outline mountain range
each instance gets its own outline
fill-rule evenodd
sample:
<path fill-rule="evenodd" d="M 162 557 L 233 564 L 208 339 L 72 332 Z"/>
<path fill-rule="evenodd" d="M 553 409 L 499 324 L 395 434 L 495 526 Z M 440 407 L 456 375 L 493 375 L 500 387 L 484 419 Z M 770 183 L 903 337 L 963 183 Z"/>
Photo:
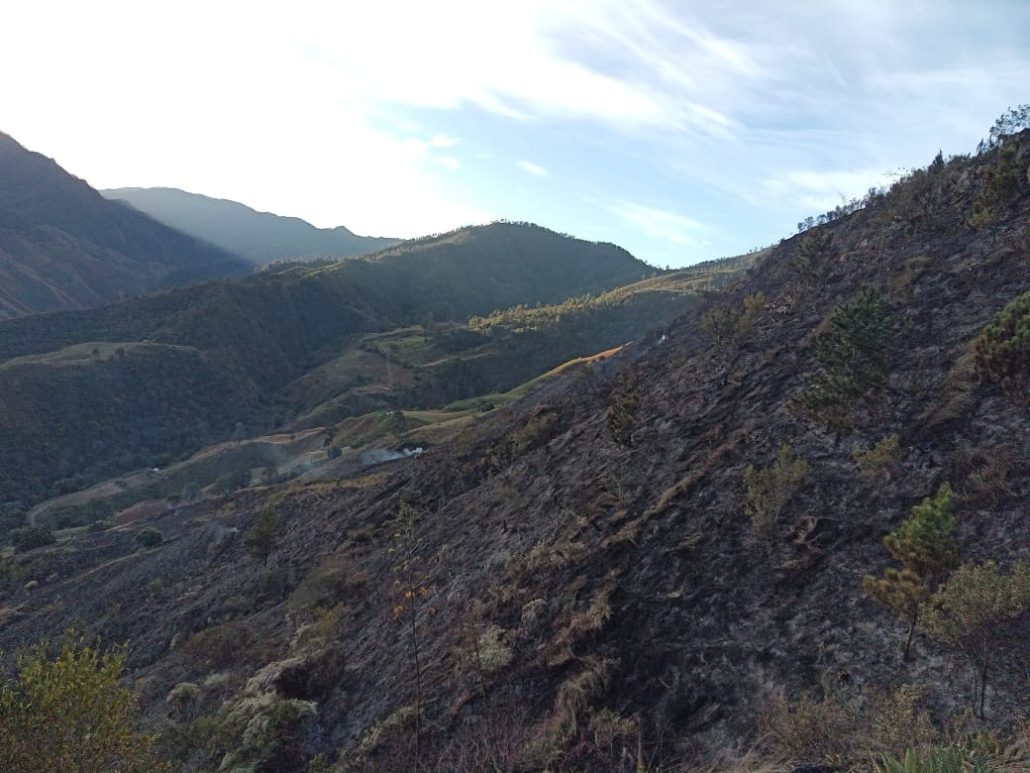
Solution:
<path fill-rule="evenodd" d="M 90 309 L 25 317 L 0 324 L 0 393 L 5 397 L 0 423 L 8 442 L 0 446 L 0 482 L 10 499 L 30 503 L 129 469 L 172 459 L 233 434 L 238 424 L 261 431 L 317 409 L 326 399 L 335 401 L 328 413 L 338 419 L 385 403 L 341 394 L 342 387 L 360 375 L 348 369 L 312 393 L 311 378 L 290 386 L 312 371 L 343 358 L 369 334 L 412 326 L 447 329 L 472 317 L 515 306 L 560 303 L 573 296 L 607 291 L 656 272 L 618 247 L 581 241 L 526 224 L 499 223 L 396 245 L 366 258 L 316 264 L 289 264 L 236 281 L 209 282 Z M 507 353 L 508 368 L 472 349 L 489 336 L 438 336 L 440 366 L 390 399 L 408 407 L 435 405 L 496 388 L 507 389 L 549 367 L 641 331 L 641 323 L 667 317 L 677 306 L 680 290 L 661 287 L 658 292 L 631 293 L 639 319 L 623 313 L 614 327 L 599 325 L 595 332 L 560 338 L 557 346 L 542 346 L 531 357 Z"/>
<path fill-rule="evenodd" d="M 215 277 L 242 276 L 251 270 L 250 264 L 229 252 L 176 231 L 127 206 L 106 200 L 83 181 L 68 174 L 51 159 L 25 149 L 11 137 L 0 133 L 0 320 L 28 314 L 87 307 L 162 288 L 186 284 Z"/>
<path fill-rule="evenodd" d="M 210 243 L 259 265 L 280 260 L 293 260 L 315 258 L 342 258 L 372 252 L 396 243 L 397 239 L 359 236 L 342 226 L 330 229 L 318 228 L 299 218 L 282 216 L 258 211 L 237 202 L 209 197 L 172 188 L 135 188 L 104 189 L 101 194 L 109 199 L 123 201 L 166 225 Z"/>

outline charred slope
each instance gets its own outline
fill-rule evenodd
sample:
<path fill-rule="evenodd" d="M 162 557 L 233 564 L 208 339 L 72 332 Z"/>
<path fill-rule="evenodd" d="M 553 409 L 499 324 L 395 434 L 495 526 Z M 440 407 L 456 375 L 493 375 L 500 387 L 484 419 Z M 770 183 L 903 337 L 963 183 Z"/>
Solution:
<path fill-rule="evenodd" d="M 168 752 L 192 767 L 217 767 L 223 756 L 268 770 L 300 770 L 316 752 L 369 769 L 410 770 L 417 755 L 429 769 L 611 769 L 640 748 L 653 763 L 679 768 L 721 759 L 754 743 L 779 694 L 829 696 L 811 716 L 827 724 L 831 705 L 869 705 L 877 691 L 905 683 L 921 689 L 923 705 L 939 719 L 968 703 L 964 660 L 920 636 L 912 661 L 899 662 L 905 625 L 863 594 L 862 577 L 890 563 L 881 538 L 944 481 L 956 488 L 957 540 L 963 560 L 1029 558 L 1030 433 L 1025 400 L 976 375 L 969 346 L 1005 305 L 1028 288 L 1028 137 L 1008 140 L 1009 161 L 997 151 L 922 171 L 847 218 L 782 243 L 760 266 L 712 305 L 753 310 L 728 333 L 700 309 L 679 320 L 656 342 L 565 386 L 550 386 L 455 443 L 353 480 L 245 492 L 221 504 L 181 508 L 154 521 L 168 542 L 155 552 L 133 553 L 132 530 L 117 529 L 29 556 L 18 567 L 20 581 L 51 578 L 33 591 L 9 591 L 0 644 L 11 649 L 84 619 L 107 640 L 131 642 L 131 664 L 152 719 L 165 723 Z M 884 380 L 846 404 L 847 421 L 834 430 L 794 406 L 817 379 L 816 342 L 832 311 L 869 286 L 883 293 L 889 332 Z M 783 443 L 807 461 L 807 473 L 765 530 L 756 532 L 747 514 L 745 468 L 769 466 Z M 1026 615 L 988 690 L 988 726 L 999 727 L 1027 715 Z M 1002 163 L 1018 164 L 1019 180 L 974 230 L 967 223 Z M 897 434 L 899 452 L 871 480 L 861 475 L 853 455 Z M 164 700 L 184 680 L 202 686 L 194 708 L 208 725 L 192 724 Z M 244 729 L 255 716 L 266 730 L 259 740 Z M 811 752 L 782 746 L 768 754 Z"/>
<path fill-rule="evenodd" d="M 137 211 L 104 198 L 83 181 L 68 174 L 52 160 L 24 148 L 12 138 L 0 132 L 0 320 L 32 313 L 87 307 L 165 287 L 188 284 L 208 278 L 243 275 L 251 269 L 241 258 L 166 226 Z"/>

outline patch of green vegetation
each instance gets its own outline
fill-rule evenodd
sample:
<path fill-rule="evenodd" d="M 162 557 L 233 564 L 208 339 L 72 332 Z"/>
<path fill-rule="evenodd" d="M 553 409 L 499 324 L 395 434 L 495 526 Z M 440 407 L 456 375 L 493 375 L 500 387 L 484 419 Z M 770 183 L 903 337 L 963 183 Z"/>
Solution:
<path fill-rule="evenodd" d="M 504 641 L 505 630 L 493 624 L 479 637 L 476 647 L 477 666 L 486 673 L 492 673 L 505 667 L 513 660 L 513 651 Z"/>
<path fill-rule="evenodd" d="M 136 347 L 108 359 L 90 360 L 82 365 L 57 367 L 31 362 L 7 366 L 0 374 L 0 385 L 11 419 L 4 431 L 4 441 L 0 446 L 0 489 L 27 503 L 75 491 L 126 469 L 163 466 L 181 454 L 230 434 L 239 419 L 257 406 L 236 377 L 214 367 L 199 352 L 182 347 Z"/>
<path fill-rule="evenodd" d="M 610 393 L 606 415 L 609 435 L 616 444 L 628 448 L 633 446 L 633 438 L 632 433 L 635 425 L 640 402 L 640 393 L 636 385 L 629 381 L 623 381 Z"/>
<path fill-rule="evenodd" d="M 16 552 L 26 552 L 30 550 L 55 544 L 56 539 L 50 528 L 26 526 L 12 530 L 8 535 L 8 539 Z"/>
<path fill-rule="evenodd" d="M 985 180 L 979 194 L 973 204 L 971 213 L 967 219 L 968 224 L 974 228 L 982 228 L 994 222 L 1017 196 L 1023 184 L 1023 169 L 1018 160 L 1018 148 L 1013 144 L 1003 144 L 997 149 L 994 164 L 988 167 Z"/>
<path fill-rule="evenodd" d="M 743 476 L 747 491 L 748 511 L 754 528 L 758 533 L 769 536 L 774 532 L 776 520 L 805 478 L 808 468 L 806 460 L 799 455 L 795 455 L 790 445 L 784 444 L 779 448 L 775 460 L 765 468 L 757 468 L 753 465 L 748 465 Z"/>
<path fill-rule="evenodd" d="M 1012 626 L 1030 606 L 1030 562 L 1017 562 L 1009 573 L 1001 572 L 993 560 L 981 564 L 965 563 L 922 606 L 922 626 L 930 636 L 966 655 L 977 670 L 980 683 L 978 714 L 983 719 L 990 668 L 1004 661 L 1006 632 L 1013 633 Z"/>
<path fill-rule="evenodd" d="M 146 527 L 137 532 L 135 540 L 143 549 L 148 550 L 155 548 L 161 545 L 163 541 L 162 533 L 158 529 L 151 527 Z"/>
<path fill-rule="evenodd" d="M 243 534 L 243 543 L 251 553 L 262 560 L 266 560 L 280 537 L 281 525 L 278 517 L 272 509 L 266 509 L 259 513 L 252 526 Z"/>
<path fill-rule="evenodd" d="M 890 469 L 897 461 L 899 453 L 899 436 L 894 433 L 883 438 L 871 447 L 865 450 L 857 450 L 853 453 L 853 457 L 862 476 L 869 481 L 876 481 L 889 476 Z"/>
<path fill-rule="evenodd" d="M 136 702 L 132 692 L 119 684 L 125 660 L 124 651 L 116 650 L 105 653 L 68 633 L 53 659 L 43 644 L 17 658 L 14 677 L 0 682 L 0 769 L 11 771 L 83 770 L 117 770 L 129 773 L 143 773 L 171 770 L 170 766 L 158 761 L 151 753 L 152 739 L 135 731 Z"/>
<path fill-rule="evenodd" d="M 828 268 L 828 263 L 833 251 L 833 233 L 825 229 L 808 233 L 800 239 L 797 252 L 791 261 L 791 266 L 798 275 L 801 281 L 806 284 L 814 284 L 824 277 Z"/>
<path fill-rule="evenodd" d="M 235 436 L 240 423 L 251 432 L 280 424 L 298 407 L 282 390 L 368 331 L 423 324 L 430 318 L 451 322 L 520 303 L 555 303 L 570 295 L 603 292 L 653 271 L 618 247 L 579 241 L 528 225 L 497 224 L 404 244 L 372 257 L 320 266 L 299 266 L 255 275 L 239 282 L 213 282 L 92 309 L 16 319 L 0 324 L 0 388 L 16 421 L 0 447 L 0 489 L 29 504 L 82 488 L 131 469 L 163 466 L 210 443 Z M 448 335 L 431 324 L 420 334 L 397 337 L 395 343 L 424 367 L 443 361 L 421 384 L 404 385 L 407 406 L 436 404 L 514 384 L 541 370 L 536 359 L 524 374 L 504 375 L 513 354 L 485 363 L 422 356 L 426 345 L 446 355 Z"/>
<path fill-rule="evenodd" d="M 765 306 L 765 295 L 760 291 L 745 297 L 743 305 L 743 311 L 739 311 L 727 305 L 723 304 L 711 308 L 702 318 L 701 324 L 703 329 L 717 346 L 727 347 L 739 344 L 751 330 L 755 321 Z"/>

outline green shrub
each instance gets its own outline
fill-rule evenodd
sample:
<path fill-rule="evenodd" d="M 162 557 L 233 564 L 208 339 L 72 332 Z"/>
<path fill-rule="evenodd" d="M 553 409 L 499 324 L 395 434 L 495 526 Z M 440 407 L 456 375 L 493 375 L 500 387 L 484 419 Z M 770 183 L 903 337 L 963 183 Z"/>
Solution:
<path fill-rule="evenodd" d="M 283 698 L 273 694 L 264 693 L 257 695 L 244 697 L 229 705 L 225 714 L 225 724 L 230 737 L 234 738 L 234 748 L 227 753 L 220 766 L 220 770 L 296 770 L 303 759 L 298 742 L 304 724 L 317 714 L 317 704 L 311 701 Z"/>
<path fill-rule="evenodd" d="M 606 417 L 609 434 L 613 442 L 624 447 L 632 447 L 633 443 L 632 432 L 635 424 L 640 402 L 640 394 L 636 385 L 625 379 L 612 392 L 609 399 Z"/>
<path fill-rule="evenodd" d="M 190 721 L 195 718 L 200 706 L 203 694 L 199 686 L 193 683 L 183 682 L 176 685 L 166 696 L 166 702 L 172 706 L 182 721 Z"/>
<path fill-rule="evenodd" d="M 33 549 L 50 545 L 56 542 L 55 536 L 48 528 L 28 526 L 12 530 L 9 534 L 8 538 L 16 552 L 25 552 Z"/>
<path fill-rule="evenodd" d="M 335 555 L 327 558 L 317 567 L 307 574 L 290 596 L 289 605 L 294 608 L 312 611 L 330 609 L 342 600 L 347 600 L 347 593 L 359 590 L 367 583 L 367 575 L 354 569 L 343 556 Z"/>
<path fill-rule="evenodd" d="M 702 328 L 712 339 L 718 345 L 730 344 L 736 341 L 738 332 L 738 326 L 743 316 L 741 312 L 735 310 L 726 305 L 720 305 L 711 309 L 704 314 L 701 321 Z"/>
<path fill-rule="evenodd" d="M 1019 192 L 1021 184 L 1021 171 L 1016 147 L 1009 145 L 1000 147 L 995 163 L 988 169 L 985 183 L 973 204 L 972 211 L 967 219 L 968 225 L 974 228 L 981 228 L 990 224 L 996 220 Z"/>
<path fill-rule="evenodd" d="M 755 320 L 765 306 L 766 301 L 764 293 L 759 291 L 746 297 L 743 302 L 743 311 L 736 310 L 727 305 L 722 305 L 714 307 L 704 314 L 701 321 L 702 330 L 708 334 L 716 345 L 726 347 L 738 345 L 751 330 Z"/>
<path fill-rule="evenodd" d="M 246 487 L 250 485 L 251 479 L 250 471 L 246 469 L 239 469 L 232 472 L 228 472 L 221 475 L 217 478 L 213 485 L 214 491 L 219 494 L 226 495 Z"/>
<path fill-rule="evenodd" d="M 982 332 L 974 344 L 977 370 L 983 378 L 1000 386 L 1017 404 L 1024 405 L 1030 400 L 1030 291 L 1019 296 L 1006 305 Z"/>
<path fill-rule="evenodd" d="M 162 533 L 158 529 L 151 527 L 146 527 L 137 532 L 135 539 L 139 546 L 147 550 L 155 548 L 161 545 L 163 541 Z"/>
<path fill-rule="evenodd" d="M 744 479 L 747 489 L 748 511 L 755 530 L 767 536 L 772 533 L 777 518 L 804 479 L 807 472 L 807 463 L 804 458 L 794 455 L 790 445 L 784 443 L 779 449 L 775 460 L 767 467 L 761 470 L 749 464 L 744 473 Z"/>
<path fill-rule="evenodd" d="M 818 699 L 810 693 L 803 691 L 797 700 L 791 701 L 782 695 L 773 696 L 764 707 L 759 718 L 759 727 L 763 735 L 769 738 L 776 750 L 795 758 L 804 757 L 817 759 L 842 758 L 850 749 L 852 741 L 851 735 L 858 724 L 858 718 L 853 708 L 829 697 Z"/>
<path fill-rule="evenodd" d="M 898 460 L 899 437 L 896 433 L 883 438 L 872 447 L 864 451 L 854 451 L 853 457 L 862 476 L 866 479 L 872 481 L 878 480 L 888 476 L 890 467 Z"/>
<path fill-rule="evenodd" d="M 237 620 L 218 624 L 195 633 L 186 640 L 182 646 L 182 651 L 193 659 L 205 663 L 216 670 L 238 665 L 239 661 L 259 659 L 263 654 L 259 645 L 270 645 L 269 641 L 258 640 L 253 632 L 245 622 Z"/>
<path fill-rule="evenodd" d="M 512 435 L 510 443 L 512 457 L 516 458 L 534 449 L 545 445 L 554 435 L 558 426 L 558 416 L 552 409 L 544 407 L 540 410 Z"/>
<path fill-rule="evenodd" d="M 825 275 L 829 258 L 832 253 L 833 239 L 832 233 L 828 231 L 817 231 L 806 235 L 800 240 L 798 251 L 791 262 L 791 266 L 797 273 L 803 283 L 814 284 Z"/>
<path fill-rule="evenodd" d="M 5 503 L 0 503 L 0 545 L 6 540 L 10 531 L 22 527 L 25 523 L 25 515 L 24 510 L 20 504 L 15 502 L 7 502 Z"/>
<path fill-rule="evenodd" d="M 954 747 L 944 747 L 921 750 L 908 749 L 902 758 L 896 758 L 888 754 L 883 755 L 880 762 L 875 764 L 876 773 L 964 773 L 967 769 L 963 755 L 960 750 Z"/>
<path fill-rule="evenodd" d="M 53 661 L 49 658 L 45 645 L 40 645 L 16 660 L 14 677 L 0 683 L 0 769 L 7 771 L 67 771 L 71 773 L 86 773 L 90 771 L 120 771 L 126 773 L 146 773 L 169 770 L 168 766 L 155 760 L 150 753 L 151 739 L 134 731 L 136 705 L 132 693 L 119 684 L 125 657 L 121 650 L 103 653 L 68 634 Z"/>
<path fill-rule="evenodd" d="M 274 511 L 267 509 L 259 514 L 254 524 L 243 536 L 244 545 L 257 557 L 265 561 L 278 540 L 280 528 L 279 520 Z"/>
<path fill-rule="evenodd" d="M 503 640 L 505 630 L 493 624 L 479 638 L 476 649 L 478 665 L 484 672 L 489 673 L 500 670 L 509 664 L 514 656 L 511 649 Z"/>

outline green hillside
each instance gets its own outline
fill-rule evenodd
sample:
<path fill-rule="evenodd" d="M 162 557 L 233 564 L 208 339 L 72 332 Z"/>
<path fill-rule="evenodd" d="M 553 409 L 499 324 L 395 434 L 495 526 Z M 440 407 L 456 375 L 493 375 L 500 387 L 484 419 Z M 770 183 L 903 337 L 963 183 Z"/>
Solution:
<path fill-rule="evenodd" d="M 0 483 L 7 499 L 27 505 L 141 466 L 159 466 L 236 433 L 260 434 L 281 425 L 314 427 L 380 408 L 437 407 L 454 400 L 507 389 L 567 359 L 624 342 L 684 311 L 689 293 L 668 276 L 610 296 L 605 291 L 654 271 L 618 247 L 588 243 L 525 224 L 500 223 L 403 244 L 369 258 L 316 265 L 283 265 L 240 281 L 207 283 L 93 309 L 16 319 L 0 324 L 0 384 L 8 441 L 0 451 Z M 488 316 L 466 324 L 468 317 L 507 307 L 544 304 L 586 294 L 557 314 L 563 321 L 535 330 L 510 330 Z M 396 348 L 402 340 L 411 351 L 407 355 Z"/>

